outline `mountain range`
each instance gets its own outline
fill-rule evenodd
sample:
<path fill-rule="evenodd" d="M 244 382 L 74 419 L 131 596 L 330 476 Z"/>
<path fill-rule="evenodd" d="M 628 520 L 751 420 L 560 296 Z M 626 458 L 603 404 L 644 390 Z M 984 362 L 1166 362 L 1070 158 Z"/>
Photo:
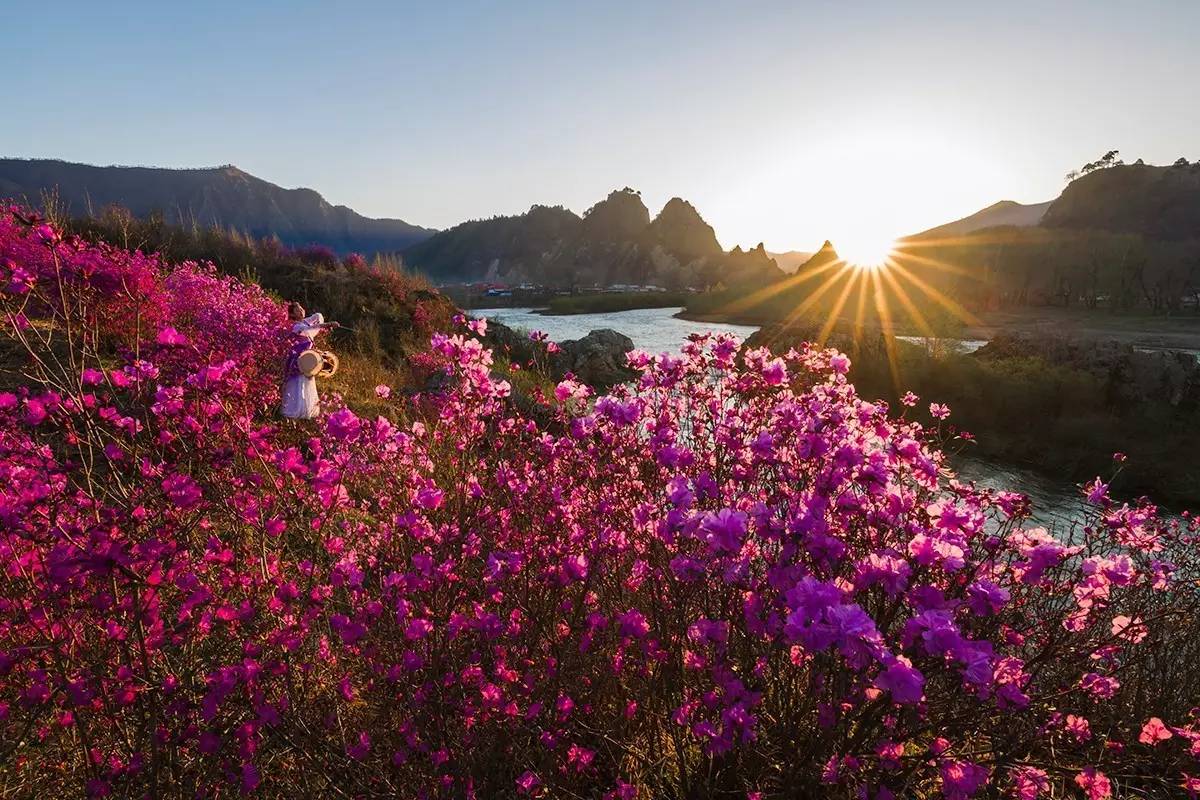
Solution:
<path fill-rule="evenodd" d="M 768 252 L 769 256 L 774 259 L 778 267 L 784 272 L 789 274 L 794 272 L 815 254 L 810 252 L 792 250 L 784 252 Z"/>
<path fill-rule="evenodd" d="M 712 228 L 688 201 L 673 197 L 653 219 L 638 192 L 627 187 L 612 192 L 580 216 L 564 207 L 535 205 L 525 214 L 470 221 L 438 233 L 404 251 L 404 264 L 442 282 L 494 282 L 573 286 L 628 284 L 652 284 L 671 289 L 706 288 L 720 284 L 747 283 L 760 284 L 779 279 L 783 274 L 761 244 L 754 249 L 723 251 Z"/>
<path fill-rule="evenodd" d="M 375 219 L 362 216 L 348 207 L 330 204 L 317 192 L 308 188 L 285 189 L 231 166 L 193 169 L 177 169 L 87 165 L 56 160 L 0 159 L 0 198 L 10 198 L 38 205 L 45 195 L 54 196 L 68 214 L 75 216 L 101 212 L 106 206 L 120 205 L 140 217 L 160 212 L 167 223 L 184 226 L 217 227 L 241 232 L 255 238 L 277 237 L 288 246 L 323 244 L 340 253 L 397 252 L 436 232 L 398 219 Z"/>
<path fill-rule="evenodd" d="M 714 232 L 693 205 L 676 196 L 652 218 L 639 193 L 628 188 L 615 191 L 580 215 L 560 206 L 536 205 L 524 214 L 469 221 L 440 232 L 396 219 L 372 219 L 328 202 L 313 189 L 285 189 L 232 166 L 195 169 L 97 166 L 42 159 L 0 159 L 0 196 L 37 205 L 49 195 L 70 216 L 100 213 L 109 205 L 121 205 L 140 218 L 160 213 L 167 224 L 235 230 L 256 238 L 276 237 L 288 246 L 323 244 L 338 253 L 401 253 L 406 264 L 440 282 L 494 281 L 569 286 L 654 283 L 668 288 L 705 288 L 770 282 L 797 271 L 834 251 L 830 243 L 815 254 L 797 251 L 770 254 L 762 247 L 724 251 Z M 975 252 L 986 243 L 975 234 L 996 229 L 1032 242 L 1058 231 L 1087 236 L 1092 232 L 1140 237 L 1147 242 L 1189 242 L 1200 239 L 1200 165 L 1182 161 L 1172 166 L 1116 165 L 1090 171 L 1070 183 L 1058 199 L 1033 205 L 1002 201 L 968 216 L 905 238 Z"/>

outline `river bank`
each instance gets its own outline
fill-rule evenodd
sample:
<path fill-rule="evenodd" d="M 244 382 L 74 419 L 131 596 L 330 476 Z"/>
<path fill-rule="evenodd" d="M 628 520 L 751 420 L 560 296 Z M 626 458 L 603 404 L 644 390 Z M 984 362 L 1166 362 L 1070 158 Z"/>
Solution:
<path fill-rule="evenodd" d="M 547 302 L 545 308 L 536 309 L 536 313 L 547 316 L 605 313 L 644 309 L 669 308 L 679 308 L 685 305 L 688 294 L 680 292 L 610 292 L 553 297 Z"/>
<path fill-rule="evenodd" d="M 1123 314 L 1083 309 L 1067 309 L 1046 307 L 984 312 L 972 316 L 971 320 L 954 325 L 953 338 L 968 340 L 990 340 L 1001 334 L 1069 336 L 1089 340 L 1110 340 L 1147 350 L 1173 350 L 1200 351 L 1200 314 L 1189 312 L 1173 316 L 1138 314 Z M 713 323 L 763 326 L 779 321 L 751 313 L 693 312 L 684 307 L 677 315 L 680 319 L 706 324 Z M 894 321 L 880 325 L 884 332 L 896 336 L 921 336 L 924 332 L 907 320 Z M 855 323 L 853 315 L 842 314 L 837 321 L 838 327 L 849 327 Z"/>

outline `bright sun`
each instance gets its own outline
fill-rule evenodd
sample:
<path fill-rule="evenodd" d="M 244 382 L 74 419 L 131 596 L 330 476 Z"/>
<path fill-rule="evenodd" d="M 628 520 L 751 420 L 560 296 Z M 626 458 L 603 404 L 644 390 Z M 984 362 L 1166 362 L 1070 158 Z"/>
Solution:
<path fill-rule="evenodd" d="M 851 266 L 866 269 L 872 269 L 883 266 L 893 254 L 895 246 L 894 239 L 863 237 L 837 243 L 838 254 Z"/>

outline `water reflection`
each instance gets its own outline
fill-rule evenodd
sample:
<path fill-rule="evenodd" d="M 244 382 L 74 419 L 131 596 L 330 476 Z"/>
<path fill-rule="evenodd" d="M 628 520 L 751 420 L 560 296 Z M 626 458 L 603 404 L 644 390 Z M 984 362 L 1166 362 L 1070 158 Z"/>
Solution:
<path fill-rule="evenodd" d="M 1073 485 L 1049 478 L 1027 469 L 998 464 L 967 456 L 951 456 L 951 465 L 962 482 L 975 482 L 978 486 L 1003 491 L 1017 491 L 1028 496 L 1032 505 L 1032 520 L 1039 525 L 1064 531 L 1080 521 L 1091 507 L 1087 503 L 1081 492 Z"/>
<path fill-rule="evenodd" d="M 923 347 L 930 352 L 953 352 L 963 354 L 973 353 L 988 343 L 988 340 L 970 339 L 936 338 L 912 336 L 895 336 L 896 340 Z"/>

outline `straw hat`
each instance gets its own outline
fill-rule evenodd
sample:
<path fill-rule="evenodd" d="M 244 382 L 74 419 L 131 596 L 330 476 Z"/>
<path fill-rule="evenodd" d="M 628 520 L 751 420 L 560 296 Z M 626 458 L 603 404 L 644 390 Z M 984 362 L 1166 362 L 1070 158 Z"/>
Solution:
<path fill-rule="evenodd" d="M 316 376 L 325 378 L 330 377 L 335 374 L 339 366 L 339 362 L 338 358 L 334 353 L 327 351 L 319 351 L 324 364 Z"/>
<path fill-rule="evenodd" d="M 311 348 L 302 352 L 297 358 L 297 369 L 300 374 L 307 377 L 329 377 L 335 374 L 339 366 L 339 359 L 333 352 L 316 350 Z"/>
<path fill-rule="evenodd" d="M 302 375 L 308 377 L 315 377 L 322 369 L 324 362 L 321 353 L 313 349 L 308 349 L 299 354 L 296 361 L 298 371 Z"/>

